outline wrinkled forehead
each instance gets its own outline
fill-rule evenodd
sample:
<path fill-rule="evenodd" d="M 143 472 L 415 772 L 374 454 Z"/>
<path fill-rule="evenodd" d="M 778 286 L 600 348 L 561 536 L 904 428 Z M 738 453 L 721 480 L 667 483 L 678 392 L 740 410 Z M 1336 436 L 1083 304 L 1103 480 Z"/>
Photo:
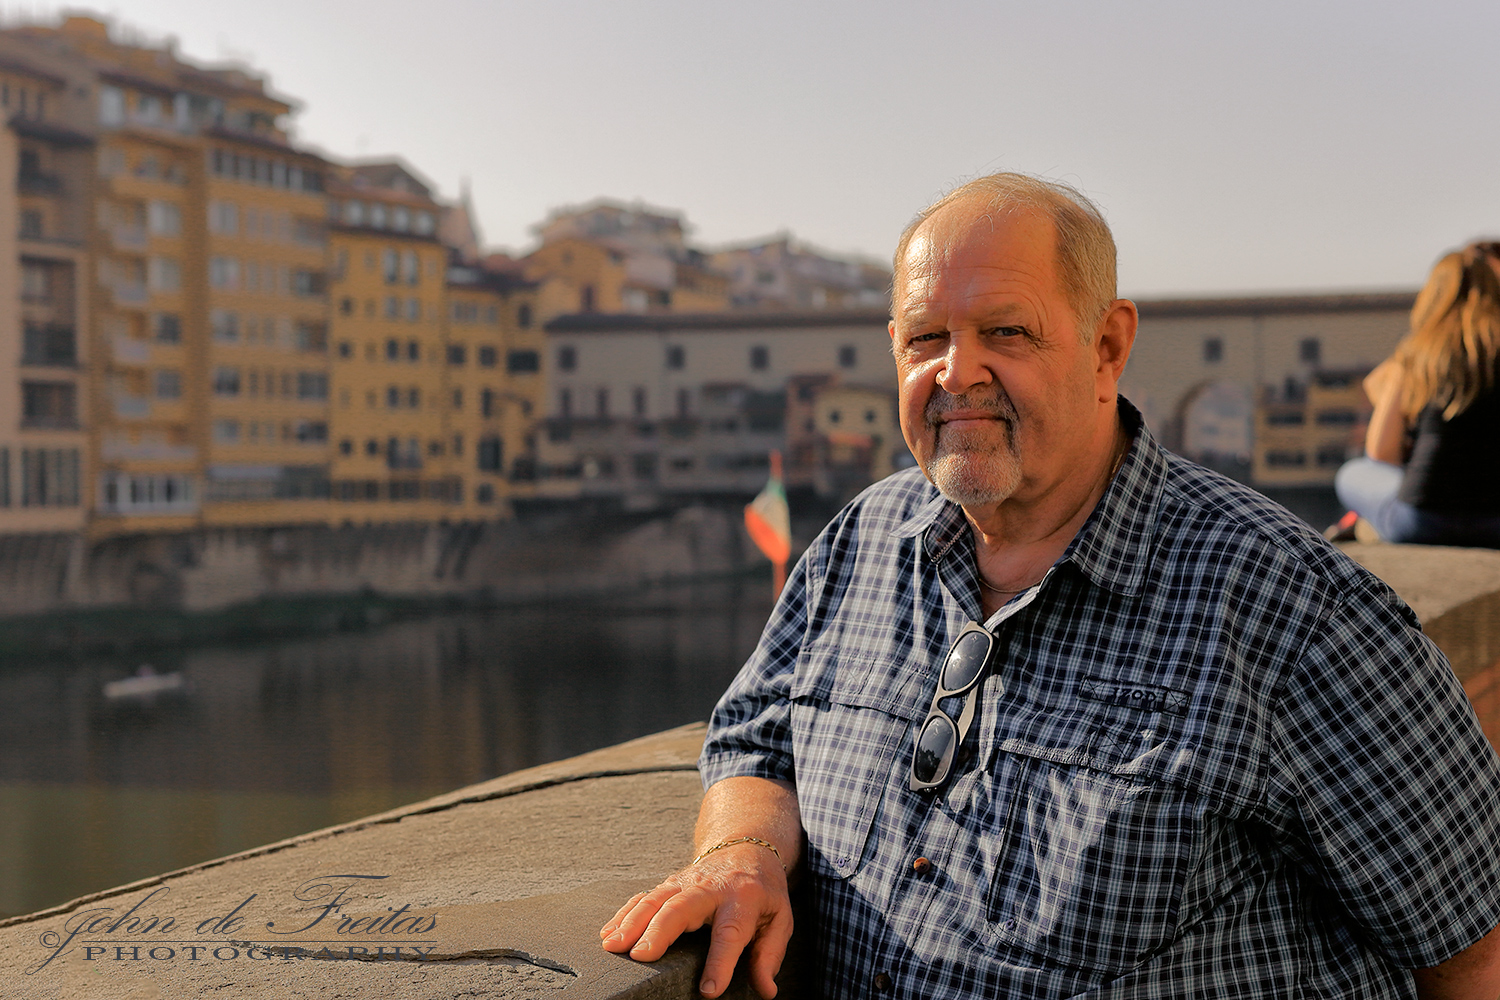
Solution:
<path fill-rule="evenodd" d="M 1051 288 L 1056 288 L 1056 233 L 1051 218 L 1032 207 L 1013 203 L 995 205 L 977 198 L 945 206 L 921 223 L 913 232 L 897 264 L 893 280 L 894 299 L 899 304 L 916 285 L 930 291 L 934 284 L 975 272 L 1007 273 L 1023 276 Z"/>

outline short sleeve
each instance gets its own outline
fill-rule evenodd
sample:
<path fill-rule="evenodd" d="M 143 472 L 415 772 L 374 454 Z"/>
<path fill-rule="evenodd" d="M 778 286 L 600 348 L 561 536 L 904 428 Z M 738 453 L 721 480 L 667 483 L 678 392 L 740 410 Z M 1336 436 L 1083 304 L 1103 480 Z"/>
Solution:
<path fill-rule="evenodd" d="M 806 631 L 811 549 L 800 558 L 791 573 L 755 650 L 714 709 L 698 767 L 705 788 L 726 777 L 751 776 L 791 782 L 794 778 L 789 691 Z"/>
<path fill-rule="evenodd" d="M 1336 602 L 1309 643 L 1272 720 L 1270 797 L 1289 820 L 1283 832 L 1294 861 L 1336 895 L 1368 944 L 1400 967 L 1426 968 L 1450 958 L 1500 924 L 1500 764 L 1447 661 L 1393 597 L 1372 587 Z"/>

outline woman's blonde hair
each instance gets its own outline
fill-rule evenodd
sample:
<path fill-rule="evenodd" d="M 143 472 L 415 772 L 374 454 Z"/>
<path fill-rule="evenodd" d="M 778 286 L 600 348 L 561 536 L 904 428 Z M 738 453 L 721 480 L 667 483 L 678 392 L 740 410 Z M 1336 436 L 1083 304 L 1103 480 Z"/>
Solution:
<path fill-rule="evenodd" d="M 1440 407 L 1445 420 L 1458 415 L 1495 386 L 1500 355 L 1500 278 L 1494 263 L 1500 259 L 1500 242 L 1482 241 L 1446 255 L 1435 265 L 1411 312 L 1411 332 L 1398 346 L 1394 355 L 1404 374 L 1401 409 L 1411 424 L 1428 404 Z"/>

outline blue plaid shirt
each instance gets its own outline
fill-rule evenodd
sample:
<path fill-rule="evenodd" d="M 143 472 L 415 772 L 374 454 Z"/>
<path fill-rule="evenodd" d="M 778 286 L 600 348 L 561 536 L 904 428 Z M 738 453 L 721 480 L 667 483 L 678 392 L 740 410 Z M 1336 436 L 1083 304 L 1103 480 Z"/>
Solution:
<path fill-rule="evenodd" d="M 1407 607 L 1388 589 L 1285 511 L 1252 491 L 1161 450 L 1128 402 L 1120 410 L 1135 443 L 1097 508 L 1027 606 L 991 618 L 1000 651 L 954 775 L 935 793 L 907 790 L 913 739 L 936 690 L 936 672 L 954 636 L 981 614 L 970 526 L 915 469 L 870 487 L 832 522 L 799 562 L 754 654 L 716 709 L 700 764 L 705 784 L 742 774 L 795 781 L 807 840 L 805 863 L 826 997 L 1394 997 L 1414 994 L 1408 967 L 1433 966 L 1500 925 L 1500 767 L 1451 671 Z"/>

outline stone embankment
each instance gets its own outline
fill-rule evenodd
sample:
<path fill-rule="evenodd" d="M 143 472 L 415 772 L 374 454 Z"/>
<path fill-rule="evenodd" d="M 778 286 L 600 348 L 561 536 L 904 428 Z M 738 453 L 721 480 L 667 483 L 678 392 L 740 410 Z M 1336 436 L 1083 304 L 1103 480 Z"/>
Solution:
<path fill-rule="evenodd" d="M 693 725 L 500 778 L 393 811 L 86 897 L 52 909 L 0 923 L 0 996 L 140 1000 L 179 996 L 331 998 L 356 996 L 432 1000 L 460 997 L 691 997 L 707 943 L 700 931 L 649 967 L 601 951 L 596 930 L 621 901 L 676 869 L 690 854 L 691 826 L 701 795 L 693 764 L 704 730 Z M 1417 611 L 1431 635 L 1447 652 L 1493 739 L 1500 723 L 1500 552 L 1390 546 L 1349 546 L 1348 553 L 1388 581 Z M 783 973 L 783 996 L 796 987 L 796 975 Z M 752 995 L 738 980 L 730 996 Z"/>
<path fill-rule="evenodd" d="M 79 535 L 0 535 L 0 617 L 112 606 L 205 613 L 256 600 L 370 592 L 397 597 L 468 595 L 503 602 L 619 592 L 649 584 L 736 572 L 750 566 L 752 551 L 742 529 L 738 507 L 692 507 L 654 518 L 542 516 L 515 521 L 330 527 L 310 526 L 206 529 L 187 533 L 125 536 L 92 542 Z"/>

